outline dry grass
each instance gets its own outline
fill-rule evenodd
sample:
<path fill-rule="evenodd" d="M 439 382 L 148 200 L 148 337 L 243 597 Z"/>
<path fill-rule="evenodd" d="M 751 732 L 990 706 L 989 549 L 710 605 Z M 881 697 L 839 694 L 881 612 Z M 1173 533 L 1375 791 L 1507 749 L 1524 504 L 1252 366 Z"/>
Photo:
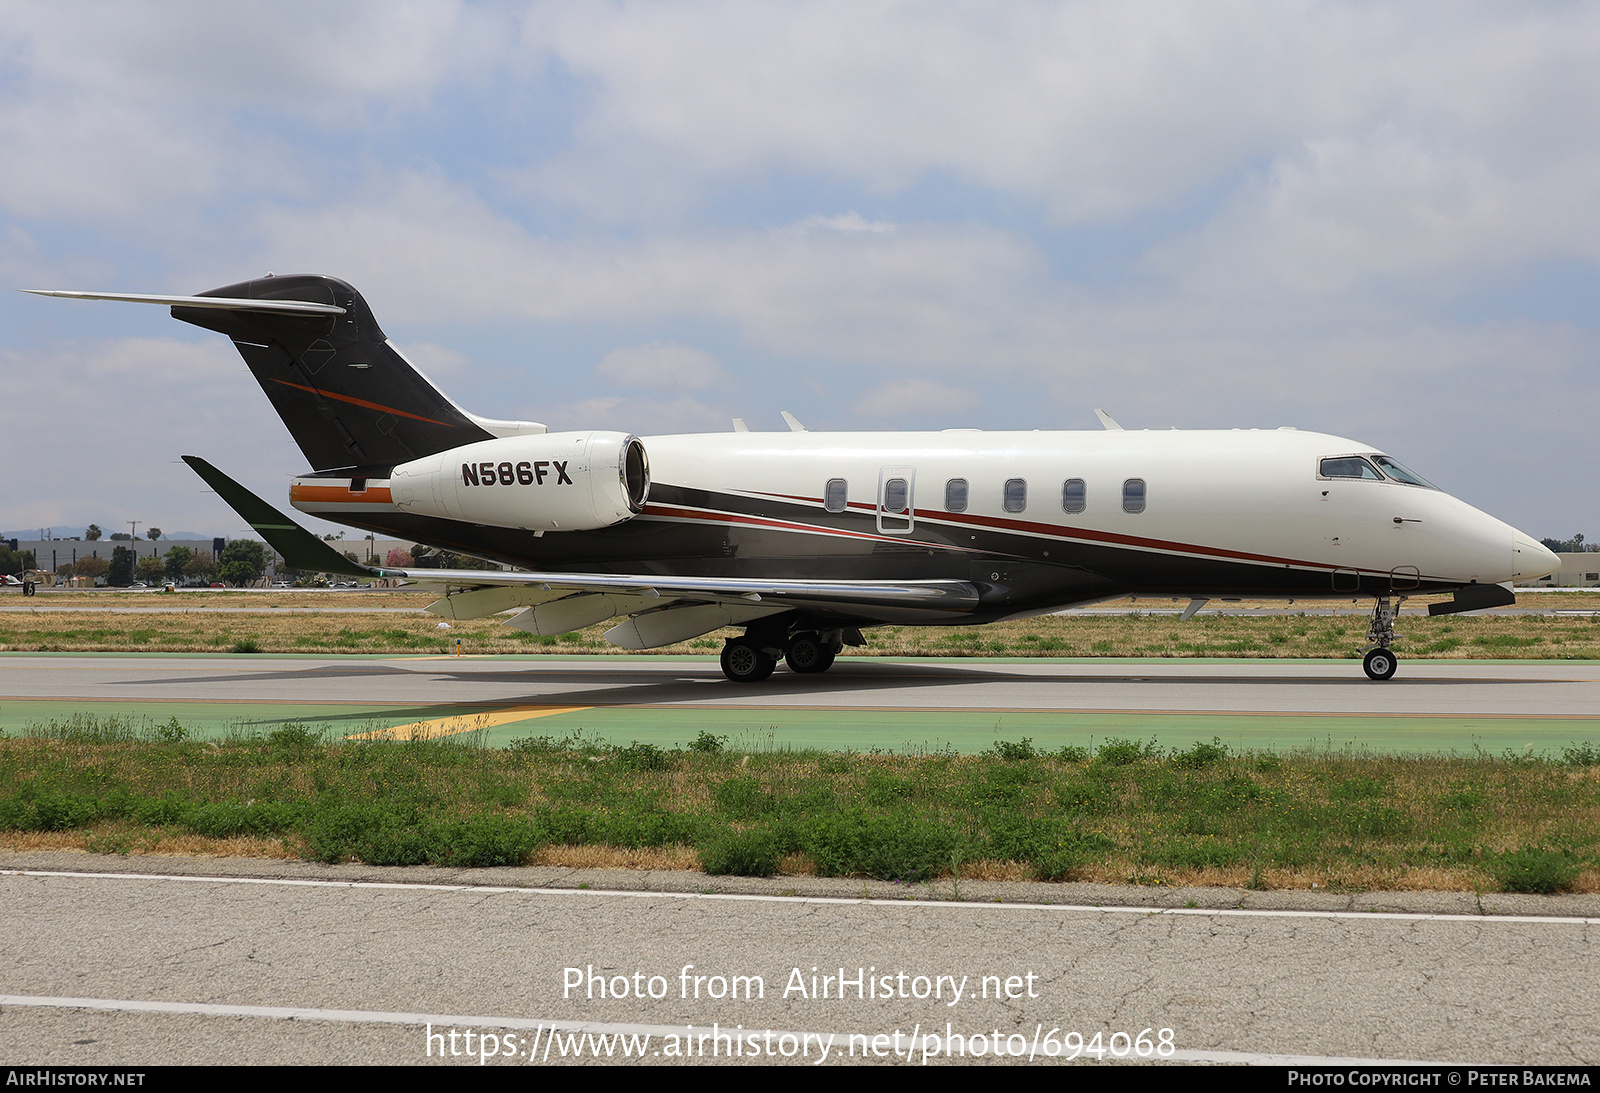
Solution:
<path fill-rule="evenodd" d="M 0 849 L 14 851 L 76 851 L 133 856 L 158 856 L 273 859 L 278 860 L 299 860 L 303 857 L 298 847 L 283 839 L 246 837 L 212 838 L 179 832 L 145 828 L 131 829 L 118 825 L 98 825 L 89 831 L 34 832 L 0 831 Z"/>
<path fill-rule="evenodd" d="M 699 858 L 692 846 L 677 846 L 654 848 L 629 848 L 604 845 L 584 846 L 543 846 L 528 857 L 527 865 L 592 869 L 653 870 L 699 870 Z"/>
<path fill-rule="evenodd" d="M 262 653 L 428 655 L 473 654 L 539 653 L 626 654 L 603 640 L 606 624 L 551 639 L 508 628 L 501 616 L 455 623 L 443 631 L 432 614 L 345 614 L 276 612 L 270 607 L 239 613 L 194 613 L 175 605 L 171 612 L 130 614 L 102 610 L 0 613 L 0 651 L 195 652 L 257 651 Z M 846 655 L 889 656 L 1198 657 L 1351 657 L 1364 647 L 1365 618 L 1308 615 L 1234 616 L 1201 615 L 1185 623 L 1170 615 L 1045 616 L 978 627 L 880 627 L 869 630 L 867 647 L 846 650 Z M 1411 659 L 1600 659 L 1600 616 L 1457 616 L 1401 618 L 1398 652 Z M 713 654 L 720 650 L 729 629 L 652 651 L 661 654 Z M 374 599 L 419 608 L 433 597 L 410 593 L 358 593 L 337 601 L 339 606 L 364 606 Z M 1559 605 L 1583 611 L 1589 595 L 1526 597 L 1561 601 Z M 267 594 L 246 596 L 257 607 Z M 1124 601 L 1106 607 L 1142 608 Z"/>

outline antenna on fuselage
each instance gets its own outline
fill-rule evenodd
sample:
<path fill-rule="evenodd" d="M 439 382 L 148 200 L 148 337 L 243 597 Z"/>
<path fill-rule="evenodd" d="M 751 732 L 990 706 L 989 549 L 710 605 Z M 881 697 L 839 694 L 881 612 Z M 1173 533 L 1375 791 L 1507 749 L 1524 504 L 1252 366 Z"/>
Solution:
<path fill-rule="evenodd" d="M 1123 431 L 1123 427 L 1102 409 L 1096 408 L 1094 411 L 1105 430 Z"/>

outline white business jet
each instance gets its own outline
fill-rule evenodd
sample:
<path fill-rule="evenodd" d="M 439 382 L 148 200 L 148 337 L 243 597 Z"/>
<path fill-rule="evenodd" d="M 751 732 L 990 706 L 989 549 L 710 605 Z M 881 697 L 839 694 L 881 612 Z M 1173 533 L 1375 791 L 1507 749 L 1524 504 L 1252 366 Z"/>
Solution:
<path fill-rule="evenodd" d="M 1186 618 L 1211 598 L 1373 598 L 1365 671 L 1375 681 L 1395 674 L 1393 618 L 1406 595 L 1454 593 L 1429 611 L 1440 614 L 1512 604 L 1511 583 L 1555 572 L 1559 559 L 1527 535 L 1445 493 L 1389 456 L 1351 439 L 1294 430 L 1124 431 L 1102 412 L 1103 432 L 810 433 L 788 413 L 789 433 L 734 432 L 651 437 L 604 431 L 550 432 L 541 423 L 483 418 L 456 406 L 390 345 L 360 294 L 329 276 L 270 276 L 189 297 L 42 291 L 40 295 L 167 304 L 175 318 L 226 334 L 239 351 L 311 465 L 289 490 L 293 507 L 323 518 L 515 568 L 511 571 L 364 566 L 353 563 L 200 458 L 186 460 L 296 569 L 409 580 L 445 593 L 428 611 L 463 620 L 521 608 L 507 625 L 540 634 L 558 634 L 617 618 L 605 638 L 623 649 L 649 649 L 736 626 L 721 655 L 728 679 L 748 684 L 769 678 L 780 657 L 794 673 L 824 672 L 866 626 L 981 624 L 1130 595 L 1189 598 Z"/>

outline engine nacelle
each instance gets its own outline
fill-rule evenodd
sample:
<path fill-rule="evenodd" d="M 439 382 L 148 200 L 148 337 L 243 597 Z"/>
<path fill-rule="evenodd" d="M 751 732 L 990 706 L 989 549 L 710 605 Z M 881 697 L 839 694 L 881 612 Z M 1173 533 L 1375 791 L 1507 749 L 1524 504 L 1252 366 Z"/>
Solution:
<path fill-rule="evenodd" d="M 535 530 L 594 530 L 626 521 L 643 510 L 649 490 L 648 459 L 639 438 L 625 433 L 593 431 L 503 437 L 462 446 L 395 466 L 389 481 L 394 506 L 402 511 L 492 526 Z"/>

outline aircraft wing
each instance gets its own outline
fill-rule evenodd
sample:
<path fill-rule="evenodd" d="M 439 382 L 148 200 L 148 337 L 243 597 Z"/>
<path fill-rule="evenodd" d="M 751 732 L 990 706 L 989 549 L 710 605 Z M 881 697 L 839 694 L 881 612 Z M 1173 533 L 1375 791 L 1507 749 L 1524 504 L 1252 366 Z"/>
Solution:
<path fill-rule="evenodd" d="M 945 611 L 956 614 L 972 610 L 978 603 L 978 590 L 965 580 L 863 581 L 789 580 L 517 571 L 438 569 L 362 565 L 352 561 L 203 459 L 184 455 L 184 460 L 283 557 L 286 568 L 370 578 L 400 579 L 449 593 L 498 588 L 521 588 L 540 593 L 604 593 L 652 601 L 651 606 L 684 600 L 738 606 L 855 608 L 868 615 L 873 608 Z"/>

